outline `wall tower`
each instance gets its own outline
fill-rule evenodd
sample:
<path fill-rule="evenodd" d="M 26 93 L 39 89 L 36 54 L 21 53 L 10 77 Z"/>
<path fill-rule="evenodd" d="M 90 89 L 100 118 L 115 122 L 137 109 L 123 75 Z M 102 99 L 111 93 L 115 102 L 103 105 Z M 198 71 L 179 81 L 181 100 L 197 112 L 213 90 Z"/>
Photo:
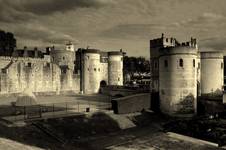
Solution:
<path fill-rule="evenodd" d="M 223 77 L 224 67 L 223 54 L 219 52 L 213 51 L 211 52 L 201 52 L 201 91 L 202 95 L 221 95 L 223 90 Z"/>
<path fill-rule="evenodd" d="M 160 110 L 160 111 L 166 114 L 174 116 L 186 115 L 190 116 L 196 114 L 197 104 L 197 85 L 200 79 L 199 55 L 197 46 L 196 39 L 191 38 L 191 41 L 182 43 L 180 43 L 174 38 L 167 38 L 162 35 L 162 37 L 158 39 L 150 40 L 151 65 L 151 87 L 152 101 L 156 101 L 156 97 L 160 100 L 156 103 Z M 153 93 L 155 96 L 153 99 Z"/>
<path fill-rule="evenodd" d="M 123 52 L 119 51 L 111 51 L 113 52 L 108 52 L 108 84 L 111 85 L 123 85 Z"/>
<path fill-rule="evenodd" d="M 53 47 L 51 50 L 50 55 L 51 53 L 51 61 L 56 64 L 60 66 L 61 67 L 66 67 L 73 70 L 74 68 L 75 57 L 75 53 L 73 44 L 69 43 L 67 44 L 66 45 L 66 46 L 64 50 L 58 50 Z"/>
<path fill-rule="evenodd" d="M 95 49 L 83 49 L 82 52 L 82 74 L 81 72 L 82 80 L 82 91 L 87 94 L 93 93 L 97 93 L 99 92 L 100 82 L 100 51 Z"/>

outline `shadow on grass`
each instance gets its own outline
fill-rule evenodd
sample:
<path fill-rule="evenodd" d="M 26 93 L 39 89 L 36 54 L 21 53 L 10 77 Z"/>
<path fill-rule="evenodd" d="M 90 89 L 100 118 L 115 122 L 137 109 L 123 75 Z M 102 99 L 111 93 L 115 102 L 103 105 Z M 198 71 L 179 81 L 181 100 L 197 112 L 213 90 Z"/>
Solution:
<path fill-rule="evenodd" d="M 20 127 L 7 127 L 0 124 L 0 137 L 8 139 L 27 145 L 35 146 L 40 148 L 47 149 L 74 149 L 80 146 L 89 148 L 89 144 L 85 145 L 83 144 L 88 142 L 90 137 L 95 136 L 107 135 L 107 134 L 121 130 L 118 123 L 107 114 L 101 112 L 97 112 L 89 116 L 84 115 L 78 116 L 74 116 L 62 118 L 55 118 L 30 122 L 27 122 L 26 126 Z M 35 123 L 41 124 L 41 129 L 33 125 Z M 56 140 L 57 138 L 62 139 L 66 143 L 62 143 Z M 58 137 L 53 139 L 53 136 Z M 48 134 L 45 134 L 47 130 Z"/>
<path fill-rule="evenodd" d="M 82 138 L 86 138 L 93 135 L 97 135 L 105 134 L 116 131 L 120 130 L 120 128 L 117 122 L 108 115 L 104 113 L 100 112 L 98 112 L 93 114 L 93 115 L 88 117 L 84 115 L 79 116 L 75 117 L 68 117 L 55 119 L 51 119 L 39 121 L 40 122 L 46 127 L 50 129 L 54 132 L 58 132 L 60 135 L 66 139 L 70 140 L 74 140 Z"/>

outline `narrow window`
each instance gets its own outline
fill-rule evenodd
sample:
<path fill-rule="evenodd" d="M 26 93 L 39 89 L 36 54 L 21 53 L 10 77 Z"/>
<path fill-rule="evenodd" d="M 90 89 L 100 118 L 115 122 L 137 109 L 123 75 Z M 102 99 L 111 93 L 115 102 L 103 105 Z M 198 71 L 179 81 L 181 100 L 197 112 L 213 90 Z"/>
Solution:
<path fill-rule="evenodd" d="M 225 68 L 224 67 L 224 65 L 222 61 L 221 63 L 221 69 Z"/>
<path fill-rule="evenodd" d="M 157 62 L 154 63 L 154 68 L 157 69 Z"/>
<path fill-rule="evenodd" d="M 120 81 L 120 78 L 118 78 L 118 81 Z"/>
<path fill-rule="evenodd" d="M 168 38 L 166 38 L 166 42 L 168 42 Z"/>
<path fill-rule="evenodd" d="M 7 73 L 7 69 L 1 69 L 2 73 L 6 73 L 5 74 Z"/>
<path fill-rule="evenodd" d="M 96 71 L 96 68 L 94 68 L 94 71 Z"/>
<path fill-rule="evenodd" d="M 31 67 L 31 63 L 28 63 L 28 67 Z"/>
<path fill-rule="evenodd" d="M 183 67 L 183 59 L 180 59 L 179 62 L 179 66 L 182 67 Z"/>
<path fill-rule="evenodd" d="M 195 67 L 195 59 L 193 59 L 193 67 Z"/>
<path fill-rule="evenodd" d="M 198 63 L 198 69 L 200 69 L 200 63 Z"/>
<path fill-rule="evenodd" d="M 100 68 L 98 70 L 100 73 Z"/>
<path fill-rule="evenodd" d="M 65 57 L 63 57 L 63 60 L 65 60 Z"/>
<path fill-rule="evenodd" d="M 67 70 L 66 72 L 66 69 L 62 69 L 61 72 L 64 74 L 66 74 Z M 47 76 L 48 78 L 48 75 Z"/>
<path fill-rule="evenodd" d="M 167 67 L 168 67 L 168 61 L 166 59 L 164 62 L 164 66 Z"/>

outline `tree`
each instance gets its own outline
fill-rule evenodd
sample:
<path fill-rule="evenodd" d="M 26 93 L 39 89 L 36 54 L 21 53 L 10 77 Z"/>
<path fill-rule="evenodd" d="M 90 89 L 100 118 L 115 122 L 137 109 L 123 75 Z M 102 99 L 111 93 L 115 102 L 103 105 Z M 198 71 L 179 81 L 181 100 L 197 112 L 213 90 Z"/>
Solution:
<path fill-rule="evenodd" d="M 150 61 L 145 59 L 144 57 L 131 57 L 125 56 L 123 60 L 123 65 L 124 81 L 125 83 L 130 81 L 134 78 L 134 74 L 137 73 L 142 76 L 141 74 L 145 73 L 149 73 L 150 71 Z"/>
<path fill-rule="evenodd" d="M 124 73 L 134 73 L 136 72 L 141 73 L 150 72 L 150 61 L 145 59 L 144 57 L 131 57 L 125 56 L 123 62 Z"/>
<path fill-rule="evenodd" d="M 14 34 L 9 32 L 7 32 L 0 30 L 0 55 L 3 56 L 11 56 L 13 52 L 15 47 L 16 47 L 16 39 L 14 38 Z"/>

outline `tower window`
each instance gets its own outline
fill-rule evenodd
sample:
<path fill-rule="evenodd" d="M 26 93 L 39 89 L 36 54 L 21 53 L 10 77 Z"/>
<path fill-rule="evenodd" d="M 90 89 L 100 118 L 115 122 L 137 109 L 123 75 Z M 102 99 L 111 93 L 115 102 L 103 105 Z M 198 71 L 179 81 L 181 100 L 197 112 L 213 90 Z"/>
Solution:
<path fill-rule="evenodd" d="M 179 62 L 179 66 L 182 67 L 183 67 L 183 59 L 180 59 Z"/>
<path fill-rule="evenodd" d="M 118 78 L 118 81 L 120 81 L 120 78 Z"/>
<path fill-rule="evenodd" d="M 7 69 L 1 69 L 2 73 L 6 73 L 5 74 L 7 73 Z"/>
<path fill-rule="evenodd" d="M 50 63 L 47 63 L 46 65 L 49 69 L 50 67 Z"/>
<path fill-rule="evenodd" d="M 225 68 L 224 67 L 223 62 L 221 62 L 221 69 Z"/>
<path fill-rule="evenodd" d="M 28 67 L 31 67 L 31 63 L 28 63 Z"/>
<path fill-rule="evenodd" d="M 94 71 L 96 71 L 96 68 L 94 68 Z"/>
<path fill-rule="evenodd" d="M 61 73 L 66 74 L 67 70 L 66 69 L 62 69 L 61 72 Z M 47 76 L 48 78 L 48 75 Z"/>
<path fill-rule="evenodd" d="M 193 59 L 193 67 L 195 67 L 195 59 Z"/>
<path fill-rule="evenodd" d="M 63 57 L 63 61 L 65 58 L 66 57 Z"/>
<path fill-rule="evenodd" d="M 168 60 L 164 60 L 164 66 L 167 67 L 168 67 Z"/>
<path fill-rule="evenodd" d="M 157 69 L 157 65 L 158 66 L 156 61 L 154 64 L 154 68 Z"/>

